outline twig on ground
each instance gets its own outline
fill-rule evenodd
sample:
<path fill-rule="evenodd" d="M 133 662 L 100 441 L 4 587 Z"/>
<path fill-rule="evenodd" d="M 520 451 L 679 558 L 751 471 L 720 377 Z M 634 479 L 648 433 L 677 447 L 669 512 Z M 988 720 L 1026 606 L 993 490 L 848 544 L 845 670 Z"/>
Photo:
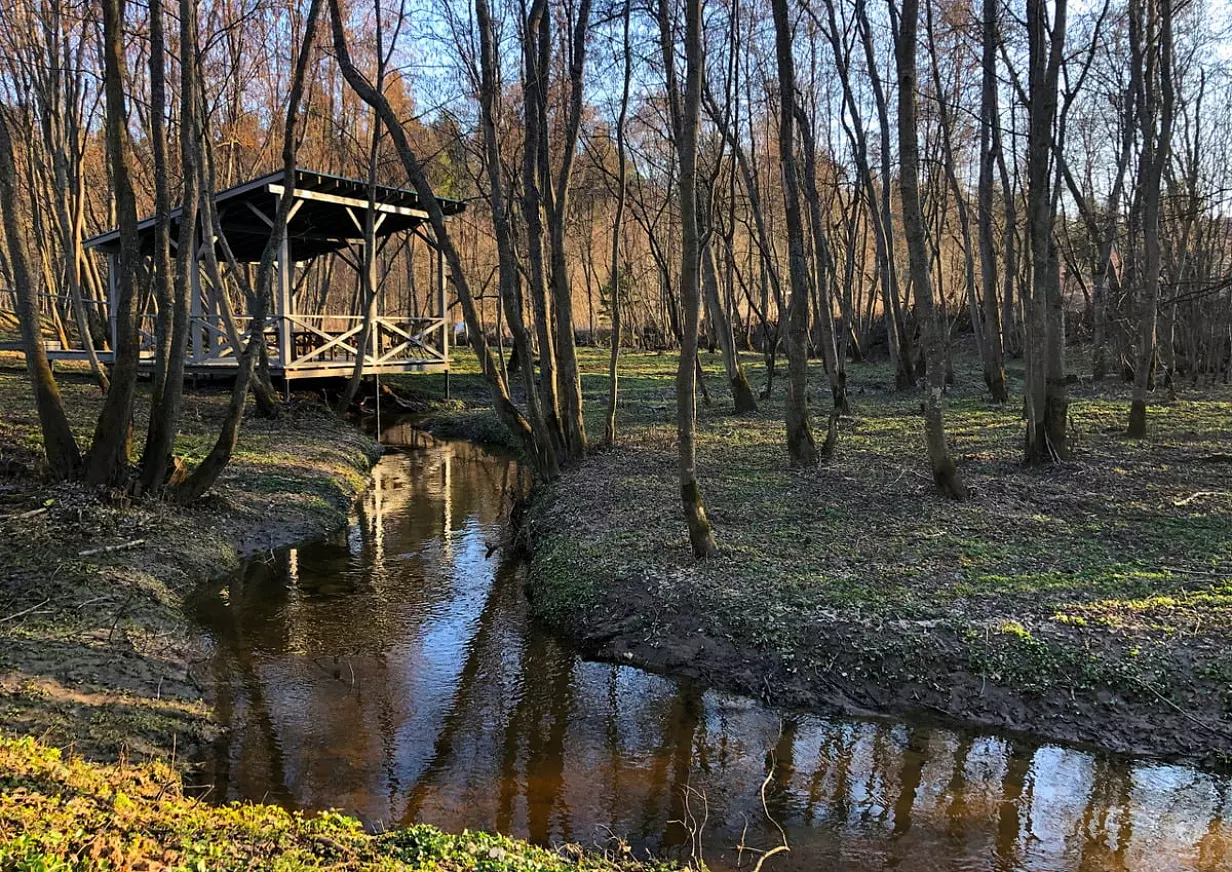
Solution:
<path fill-rule="evenodd" d="M 0 520 L 6 521 L 13 520 L 20 520 L 35 517 L 45 513 L 48 511 L 47 507 L 42 507 L 37 509 L 31 510 L 26 512 L 13 514 L 0 517 Z"/>
<path fill-rule="evenodd" d="M 1188 497 L 1178 500 L 1173 501 L 1172 504 L 1175 507 L 1182 507 L 1196 500 L 1207 497 L 1221 497 L 1228 496 L 1227 492 L 1213 491 L 1198 491 Z"/>
<path fill-rule="evenodd" d="M 1150 683 L 1136 676 L 1130 675 L 1132 679 L 1146 689 L 1150 691 L 1160 700 L 1172 708 L 1188 720 L 1214 734 L 1225 736 L 1232 736 L 1232 731 L 1228 730 L 1197 717 L 1186 711 L 1174 702 L 1166 697 Z"/>
<path fill-rule="evenodd" d="M 142 538 L 114 545 L 85 550 L 78 553 L 78 557 L 86 557 L 99 555 L 137 548 L 146 544 L 146 540 Z"/>
<path fill-rule="evenodd" d="M 35 612 L 50 601 L 48 598 L 34 606 L 7 616 L 3 618 L 0 618 L 0 624 L 2 624 L 29 614 Z"/>
<path fill-rule="evenodd" d="M 137 590 L 133 590 L 119 608 L 116 613 L 108 634 L 107 641 L 108 645 L 112 644 L 114 634 L 129 605 L 133 602 L 137 595 Z"/>

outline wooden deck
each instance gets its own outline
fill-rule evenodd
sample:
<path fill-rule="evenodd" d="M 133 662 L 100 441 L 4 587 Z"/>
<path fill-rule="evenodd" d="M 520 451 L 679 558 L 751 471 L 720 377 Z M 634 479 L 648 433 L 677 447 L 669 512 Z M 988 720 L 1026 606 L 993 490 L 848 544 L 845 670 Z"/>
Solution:
<path fill-rule="evenodd" d="M 294 379 L 350 376 L 359 360 L 365 375 L 449 371 L 450 331 L 444 258 L 426 224 L 427 215 L 415 192 L 299 169 L 291 181 L 280 171 L 245 182 L 215 196 L 223 231 L 239 263 L 254 263 L 261 257 L 280 201 L 289 196 L 294 200 L 277 258 L 271 306 L 265 331 L 270 372 L 288 383 Z M 320 256 L 335 256 L 353 267 L 359 280 L 361 270 L 368 269 L 367 282 L 384 301 L 376 259 L 390 235 L 412 233 L 425 243 L 431 259 L 428 316 L 413 318 L 379 309 L 365 347 L 360 349 L 365 323 L 354 300 L 349 314 L 326 314 L 300 299 L 299 282 Z M 184 370 L 192 374 L 225 374 L 236 369 L 241 342 L 245 341 L 252 318 L 240 311 L 233 289 L 213 286 L 202 266 L 208 235 L 201 236 L 192 257 L 189 334 Z M 110 301 L 118 298 L 119 231 L 113 230 L 84 241 L 85 248 L 109 259 Z M 139 323 L 142 367 L 153 367 L 155 314 L 147 309 Z M 86 348 L 69 348 L 59 341 L 49 344 L 48 355 L 52 360 L 86 360 Z M 137 228 L 142 252 L 153 252 L 155 221 L 147 218 Z M 113 305 L 101 306 L 96 321 L 110 326 L 110 349 L 118 342 Z M 437 199 L 445 215 L 459 215 L 466 207 L 460 200 Z M 370 216 L 375 240 L 374 252 L 366 251 L 363 231 Z M 180 209 L 170 215 L 172 238 L 177 238 Z M 98 351 L 99 359 L 109 364 L 113 353 Z M 64 304 L 60 298 L 48 298 L 49 305 Z"/>
<path fill-rule="evenodd" d="M 269 365 L 272 375 L 288 380 L 309 378 L 348 377 L 353 371 L 363 331 L 363 318 L 358 316 L 296 316 L 270 320 L 266 330 Z M 398 319 L 382 316 L 377 318 L 362 356 L 364 374 L 447 372 L 449 368 L 448 352 L 442 349 L 441 334 L 450 328 L 443 318 Z M 237 367 L 237 353 L 219 315 L 190 317 L 190 344 L 184 371 L 193 374 L 225 375 Z M 82 348 L 65 348 L 56 340 L 47 341 L 48 358 L 55 361 L 87 360 L 87 351 Z M 141 367 L 152 368 L 154 360 L 152 324 L 147 330 L 143 324 Z M 234 320 L 242 341 L 247 334 L 249 318 L 237 316 Z M 283 330 L 290 331 L 289 359 L 284 361 L 281 351 Z M 102 363 L 110 363 L 113 356 L 110 350 L 97 352 Z"/>

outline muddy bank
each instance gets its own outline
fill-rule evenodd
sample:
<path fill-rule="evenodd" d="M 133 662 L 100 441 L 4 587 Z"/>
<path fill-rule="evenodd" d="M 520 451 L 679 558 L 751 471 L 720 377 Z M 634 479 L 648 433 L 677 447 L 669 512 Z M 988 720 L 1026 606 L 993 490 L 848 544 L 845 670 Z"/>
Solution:
<path fill-rule="evenodd" d="M 238 453 L 217 489 L 193 508 L 178 509 L 156 501 L 132 500 L 73 485 L 48 486 L 38 480 L 31 465 L 12 464 L 0 488 L 0 730 L 37 736 L 50 744 L 73 747 L 88 759 L 108 761 L 122 756 L 187 760 L 195 747 L 213 737 L 212 715 L 202 698 L 200 670 L 206 661 L 200 640 L 184 615 L 183 598 L 203 583 L 234 570 L 242 557 L 323 534 L 344 524 L 349 506 L 366 484 L 366 474 L 380 447 L 318 405 L 306 403 L 289 406 L 277 421 L 246 420 Z M 226 402 L 226 393 L 195 392 L 186 396 L 185 430 L 178 449 L 190 454 L 206 451 Z M 25 395 L 14 388 L 14 414 L 5 421 L 10 431 L 34 427 L 32 412 L 20 404 Z M 8 432 L 5 447 L 21 446 L 21 433 Z"/>
<path fill-rule="evenodd" d="M 971 497 L 960 504 L 937 498 L 922 457 L 918 395 L 893 390 L 892 374 L 876 366 L 851 367 L 853 414 L 842 419 L 835 456 L 816 470 L 792 471 L 783 446 L 782 401 L 778 393 L 755 416 L 733 417 L 722 396 L 699 406 L 699 479 L 721 552 L 701 565 L 692 563 L 678 504 L 669 359 L 630 354 L 617 448 L 596 452 L 538 495 L 526 529 L 533 552 L 529 582 L 537 613 L 591 655 L 681 675 L 777 703 L 825 712 L 914 714 L 1224 769 L 1232 762 L 1232 467 L 1224 462 L 1231 395 L 1225 386 L 1186 391 L 1173 405 L 1153 407 L 1148 440 L 1123 439 L 1129 396 L 1124 384 L 1075 384 L 1069 413 L 1077 451 L 1074 460 L 1036 469 L 1020 465 L 1021 423 L 1014 411 L 987 402 L 974 363 L 962 360 L 947 398 L 947 430 Z"/>
<path fill-rule="evenodd" d="M 617 450 L 591 460 L 537 495 L 524 529 L 531 553 L 528 586 L 535 612 L 589 656 L 689 678 L 787 707 L 846 715 L 895 714 L 1032 734 L 1047 739 L 1226 770 L 1232 760 L 1232 725 L 1226 715 L 1230 685 L 1217 669 L 1226 640 L 1223 631 L 1171 634 L 1166 646 L 1153 646 L 1107 627 L 1050 619 L 976 617 L 942 605 L 930 614 L 871 604 L 806 608 L 785 588 L 766 589 L 748 577 L 745 556 L 729 548 L 702 567 L 684 560 L 685 542 L 668 542 L 676 519 L 670 509 L 639 512 L 631 522 L 622 509 L 632 479 L 655 478 L 670 493 L 672 457 Z M 633 543 L 642 536 L 659 542 L 658 558 L 651 564 Z M 756 592 L 751 600 L 733 593 L 744 585 Z M 741 601 L 747 611 L 733 612 L 734 601 Z"/>

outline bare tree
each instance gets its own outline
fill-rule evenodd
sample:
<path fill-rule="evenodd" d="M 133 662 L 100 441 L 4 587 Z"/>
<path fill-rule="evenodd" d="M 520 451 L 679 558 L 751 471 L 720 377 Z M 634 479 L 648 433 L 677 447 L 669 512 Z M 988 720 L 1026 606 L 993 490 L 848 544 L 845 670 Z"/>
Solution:
<path fill-rule="evenodd" d="M 617 199 L 614 219 L 610 257 L 609 283 L 609 299 L 611 327 L 609 366 L 609 386 L 604 441 L 608 445 L 613 444 L 616 439 L 619 361 L 622 338 L 622 303 L 621 244 L 627 195 L 627 179 L 626 128 L 632 76 L 631 23 L 631 0 L 624 0 L 622 15 L 622 45 L 624 58 L 621 96 L 615 130 L 617 166 L 616 195 Z"/>
<path fill-rule="evenodd" d="M 115 293 L 112 316 L 116 338 L 111 384 L 98 419 L 86 467 L 86 480 L 95 485 L 123 485 L 128 475 L 130 437 L 140 349 L 139 331 L 139 282 L 143 269 L 139 237 L 136 197 L 132 182 L 132 161 L 124 86 L 127 78 L 123 29 L 126 0 L 103 0 L 103 29 L 102 52 L 104 61 L 105 135 L 120 238 L 120 252 L 114 263 L 119 275 L 111 277 Z"/>
<path fill-rule="evenodd" d="M 1029 299 L 1024 300 L 1027 368 L 1025 403 L 1027 418 L 1025 457 L 1030 464 L 1068 458 L 1068 392 L 1065 369 L 1065 326 L 1059 264 L 1053 232 L 1057 208 L 1057 187 L 1053 156 L 1057 118 L 1059 75 L 1064 57 L 1067 0 L 1054 0 L 1052 23 L 1048 19 L 1048 4 L 1041 0 L 1027 0 L 1028 59 L 1027 222 L 1032 277 Z"/>
<path fill-rule="evenodd" d="M 294 202 L 294 184 L 299 138 L 297 128 L 307 69 L 314 41 L 322 0 L 311 0 L 304 24 L 304 32 L 293 73 L 285 111 L 282 158 L 286 189 L 281 196 L 257 269 L 256 289 L 253 295 L 250 326 L 220 433 L 209 453 L 174 490 L 174 498 L 181 503 L 193 502 L 211 488 L 230 461 L 237 445 L 245 406 L 259 349 L 265 347 L 266 301 L 272 296 L 275 262 L 285 237 Z M 192 269 L 197 269 L 194 257 Z"/>
<path fill-rule="evenodd" d="M 898 74 L 898 118 L 899 182 L 904 231 L 908 247 L 911 278 L 923 333 L 927 383 L 924 402 L 924 437 L 934 482 L 941 494 L 956 500 L 965 499 L 965 488 L 949 452 L 944 424 L 943 407 L 946 374 L 944 341 L 934 308 L 934 295 L 929 265 L 928 245 L 920 203 L 919 184 L 919 148 L 917 130 L 917 76 L 916 53 L 919 10 L 919 0 L 903 0 L 894 37 L 896 63 Z"/>
<path fill-rule="evenodd" d="M 787 445 L 792 464 L 798 466 L 813 466 L 819 459 L 810 421 L 807 397 L 807 323 L 809 304 L 808 270 L 794 141 L 796 118 L 796 91 L 791 26 L 786 0 L 772 0 L 780 103 L 779 153 L 784 193 L 784 208 L 789 250 L 790 295 L 787 316 L 788 320 L 787 343 L 789 362 L 789 379 L 786 411 Z"/>
<path fill-rule="evenodd" d="M 1170 159 L 1175 100 L 1175 85 L 1173 79 L 1173 17 L 1172 0 L 1130 0 L 1131 83 L 1140 130 L 1140 146 L 1138 176 L 1143 242 L 1143 263 L 1138 291 L 1138 330 L 1133 392 L 1128 429 L 1129 437 L 1141 438 L 1146 436 L 1147 395 L 1155 364 L 1161 266 L 1161 209 L 1163 176 Z"/>
<path fill-rule="evenodd" d="M 697 185 L 698 140 L 704 71 L 701 0 L 684 0 L 685 23 L 684 50 L 686 69 L 683 93 L 679 86 L 675 60 L 675 46 L 667 0 L 658 0 L 658 23 L 672 130 L 679 166 L 677 185 L 681 227 L 681 244 L 679 290 L 682 315 L 681 347 L 676 380 L 676 400 L 680 494 L 693 555 L 699 560 L 712 555 L 717 547 L 706 513 L 696 472 L 696 403 L 702 238 L 698 224 Z"/>
<path fill-rule="evenodd" d="M 158 352 L 168 355 L 161 363 L 162 383 L 157 382 L 151 404 L 150 427 L 143 460 L 142 483 L 147 492 L 158 492 L 163 487 L 170 467 L 180 413 L 189 324 L 190 297 L 196 285 L 198 233 L 199 179 L 201 156 L 199 135 L 197 44 L 197 6 L 193 0 L 180 0 L 180 33 L 181 77 L 180 100 L 180 153 L 183 184 L 173 297 L 163 290 L 169 312 L 165 349 L 161 342 Z M 164 227 L 157 239 L 155 273 L 168 266 L 162 246 L 169 243 L 169 235 Z M 164 197 L 168 182 L 164 176 L 161 185 L 160 200 Z M 169 219 L 169 211 L 162 217 Z"/>
<path fill-rule="evenodd" d="M 981 267 L 981 307 L 984 328 L 983 363 L 985 382 L 994 401 L 1000 403 L 1008 401 L 1008 390 L 1004 365 L 1004 350 L 999 312 L 999 290 L 993 226 L 994 219 L 995 173 L 1000 137 L 994 138 L 993 127 L 998 123 L 997 47 L 999 43 L 998 0 L 982 0 L 982 62 L 980 124 L 980 159 L 978 205 L 978 230 Z"/>
<path fill-rule="evenodd" d="M 401 122 L 387 98 L 370 83 L 352 61 L 347 44 L 346 28 L 339 0 L 329 0 L 334 48 L 340 70 L 347 83 L 364 102 L 375 109 L 392 141 L 402 165 L 428 216 L 436 241 L 452 271 L 452 277 L 472 345 L 487 383 L 496 412 L 519 446 L 533 459 L 542 456 L 535 437 L 526 419 L 510 398 L 503 372 L 495 360 L 487 343 L 460 256 L 449 234 L 443 210 L 434 193 L 422 163 L 411 146 Z"/>
<path fill-rule="evenodd" d="M 479 69 L 470 72 L 477 81 L 480 106 L 480 122 L 484 151 L 484 163 L 489 186 L 489 202 L 497 245 L 499 290 L 504 314 L 514 343 L 514 352 L 521 363 L 530 430 L 535 433 L 536 465 L 541 474 L 551 479 L 559 472 L 558 433 L 549 428 L 534 372 L 531 339 L 524 320 L 520 273 L 500 157 L 500 144 L 496 126 L 496 104 L 499 97 L 499 82 L 496 52 L 496 35 L 487 0 L 476 0 L 475 6 L 480 42 Z"/>
<path fill-rule="evenodd" d="M 47 356 L 41 329 L 41 317 L 36 304 L 26 230 L 19 215 L 20 201 L 12 140 L 6 113 L 0 113 L 0 205 L 7 244 L 8 264 L 12 275 L 24 354 L 43 436 L 44 450 L 52 478 L 69 479 L 78 475 L 82 462 L 80 452 L 67 417 Z"/>

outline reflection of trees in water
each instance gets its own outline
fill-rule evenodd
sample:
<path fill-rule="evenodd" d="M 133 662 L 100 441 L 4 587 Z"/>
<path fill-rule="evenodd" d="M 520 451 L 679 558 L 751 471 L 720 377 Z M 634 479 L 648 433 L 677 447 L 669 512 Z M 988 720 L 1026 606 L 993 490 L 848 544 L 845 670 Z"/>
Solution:
<path fill-rule="evenodd" d="M 428 612 L 409 618 L 403 602 L 409 589 L 418 587 L 422 599 L 438 602 L 455 595 L 455 571 L 398 560 L 397 572 L 389 572 L 379 557 L 386 543 L 404 550 L 438 542 L 458 515 L 488 525 L 499 519 L 502 499 L 482 470 L 488 465 L 503 467 L 499 481 L 509 480 L 509 460 L 483 464 L 479 453 L 442 451 L 432 458 L 392 458 L 377 466 L 377 485 L 357 507 L 349 543 L 327 542 L 279 553 L 269 563 L 254 561 L 229 585 L 228 595 L 203 602 L 200 615 L 218 641 L 220 655 L 214 663 L 220 717 L 227 723 L 235 711 L 244 720 L 228 751 L 217 754 L 219 778 L 225 780 L 232 761 L 243 784 L 235 784 L 233 791 L 288 802 L 308 784 L 289 788 L 282 756 L 284 744 L 303 769 L 315 753 L 275 724 L 274 711 L 288 727 L 310 724 L 321 729 L 330 751 L 353 763 L 369 757 L 384 760 L 381 767 L 391 795 L 398 791 L 396 735 L 403 700 L 397 700 L 383 652 L 407 636 L 414 636 Z M 282 666 L 263 679 L 253 658 L 257 651 L 280 660 L 297 657 L 308 662 L 285 661 L 294 671 L 322 673 L 305 696 L 287 696 L 281 685 L 288 674 Z M 343 673 L 354 691 L 342 710 L 337 709 L 338 688 L 330 685 Z M 365 659 L 358 689 L 352 674 L 360 651 L 377 652 Z"/>
<path fill-rule="evenodd" d="M 574 687 L 572 672 L 574 658 L 555 645 L 542 644 L 528 646 L 523 659 L 522 677 L 524 690 L 507 728 L 506 745 L 519 739 L 526 744 L 525 779 L 527 790 L 528 836 L 534 841 L 545 843 L 552 836 L 551 825 L 552 812 L 559 812 L 560 828 L 559 835 L 566 840 L 572 840 L 572 823 L 569 810 L 563 799 L 566 732 Z M 527 684 L 528 680 L 541 683 L 542 687 L 551 689 L 545 694 Z"/>
<path fill-rule="evenodd" d="M 965 733 L 959 735 L 953 758 L 951 776 L 945 791 L 949 798 L 946 811 L 947 821 L 947 833 L 957 846 L 964 842 L 968 823 L 967 784 L 966 770 L 973 743 L 972 737 Z"/>
<path fill-rule="evenodd" d="M 1006 742 L 1005 766 L 1001 792 L 1001 801 L 998 811 L 995 846 L 995 854 L 998 870 L 1014 870 L 1020 867 L 1024 817 L 1019 813 L 1024 810 L 1028 834 L 1030 817 L 1028 779 L 1031 766 L 1031 750 L 1014 738 Z"/>
<path fill-rule="evenodd" d="M 799 727 L 797 719 L 793 717 L 786 717 L 781 723 L 779 737 L 773 749 L 766 757 L 765 775 L 774 775 L 766 797 L 767 810 L 774 821 L 787 821 L 796 816 L 792 792 L 788 789 L 796 776 L 795 749 Z"/>
<path fill-rule="evenodd" d="M 658 742 L 650 756 L 651 761 L 646 793 L 643 798 L 637 835 L 643 843 L 653 843 L 661 836 L 664 847 L 684 845 L 692 839 L 679 822 L 684 820 L 685 791 L 691 784 L 693 743 L 701 716 L 702 704 L 700 694 L 691 691 L 683 683 L 677 693 L 672 696 L 665 711 Z"/>
<path fill-rule="evenodd" d="M 1198 844 L 1198 860 L 1200 872 L 1215 872 L 1232 868 L 1232 834 L 1229 821 L 1232 821 L 1232 788 L 1226 781 L 1216 787 L 1216 796 L 1212 806 L 1213 810 L 1205 833 Z"/>
<path fill-rule="evenodd" d="M 1075 847 L 1081 870 L 1125 870 L 1125 851 L 1132 838 L 1132 810 L 1129 804 L 1132 788 L 1129 774 L 1104 759 L 1092 760 L 1090 784 L 1081 814 L 1066 840 Z M 1115 814 L 1118 825 L 1117 832 L 1110 829 L 1110 818 Z"/>
<path fill-rule="evenodd" d="M 259 623 L 268 622 L 269 610 L 251 607 L 251 591 L 261 588 L 271 574 L 271 565 L 261 561 L 254 561 L 247 565 L 239 578 L 228 589 L 228 599 L 212 597 L 197 604 L 197 616 L 211 629 L 218 652 L 212 663 L 215 713 L 221 728 L 231 730 L 239 710 L 252 728 L 244 729 L 237 769 L 241 789 L 244 782 L 256 781 L 272 801 L 288 804 L 294 801 L 287 784 L 281 746 L 253 659 L 252 648 L 246 643 L 245 620 L 251 616 Z M 219 799 L 227 798 L 232 789 L 232 754 L 218 752 L 209 773 L 213 781 L 210 795 Z M 217 742 L 224 747 L 233 738 L 225 732 Z"/>
<path fill-rule="evenodd" d="M 485 541 L 505 510 L 506 494 L 521 487 L 519 467 L 466 446 L 446 445 L 383 462 L 377 487 L 357 508 L 348 540 L 306 547 L 251 566 L 229 586 L 230 601 L 208 601 L 201 613 L 220 647 L 214 666 L 219 719 L 237 723 L 230 750 L 219 755 L 219 782 L 250 798 L 333 805 L 351 798 L 367 813 L 377 807 L 406 822 L 422 817 L 453 827 L 488 825 L 542 842 L 563 838 L 590 842 L 605 827 L 644 846 L 685 849 L 691 838 L 680 826 L 688 786 L 706 792 L 711 814 L 705 846 L 719 852 L 736 842 L 742 817 L 771 838 L 757 791 L 771 764 L 775 768 L 766 807 L 791 833 L 793 856 L 782 868 L 936 868 L 977 857 L 1006 872 L 1059 856 L 1080 872 L 1145 868 L 1140 858 L 1182 836 L 1202 871 L 1228 868 L 1228 783 L 1194 775 L 1203 790 L 1219 794 L 1197 801 L 1169 782 L 1136 790 L 1134 772 L 1120 761 L 1073 753 L 1059 763 L 1020 739 L 993 740 L 912 726 L 791 716 L 727 702 L 688 684 L 652 678 L 623 667 L 584 665 L 568 650 L 530 628 L 517 564 L 486 560 Z M 350 767 L 337 780 L 313 753 Z M 1032 833 L 1032 813 L 1056 815 Z M 287 675 L 301 682 L 297 695 L 284 691 Z M 1179 804 L 1175 813 L 1151 815 L 1167 801 Z M 351 656 L 359 679 L 348 683 Z M 1053 796 L 1057 783 L 1075 789 Z"/>
<path fill-rule="evenodd" d="M 428 798 L 444 773 L 448 772 L 454 761 L 454 749 L 459 737 L 473 722 L 477 692 L 483 690 L 479 683 L 480 678 L 491 678 L 490 670 L 499 669 L 503 652 L 499 649 L 504 637 L 498 624 L 517 604 L 520 575 L 516 565 L 503 561 L 497 570 L 475 626 L 474 634 L 466 647 L 466 656 L 458 676 L 451 700 L 435 738 L 427 767 L 412 787 L 400 816 L 403 823 L 411 823 L 418 819 Z M 522 660 L 522 651 L 513 652 Z"/>
<path fill-rule="evenodd" d="M 897 797 L 894 803 L 893 826 L 890 836 L 891 843 L 890 852 L 892 861 L 890 865 L 897 867 L 903 860 L 907 834 L 912 830 L 912 814 L 920 787 L 925 763 L 928 757 L 928 735 L 923 729 L 909 728 L 906 746 L 900 750 L 900 765 L 898 779 Z"/>

